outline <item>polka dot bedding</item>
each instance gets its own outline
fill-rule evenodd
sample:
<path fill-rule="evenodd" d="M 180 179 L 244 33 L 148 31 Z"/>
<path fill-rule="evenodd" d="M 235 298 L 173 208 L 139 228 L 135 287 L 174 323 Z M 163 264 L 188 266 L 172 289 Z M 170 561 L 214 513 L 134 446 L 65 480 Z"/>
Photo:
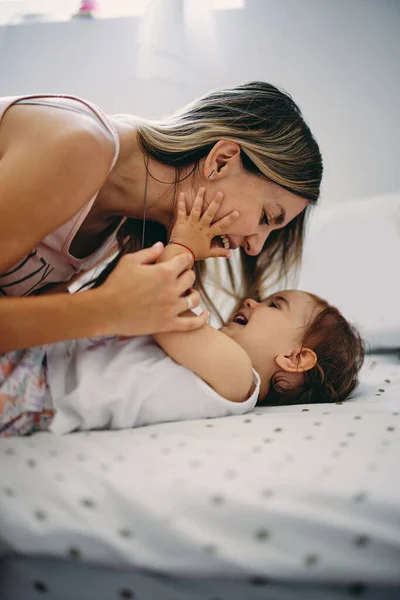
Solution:
<path fill-rule="evenodd" d="M 345 403 L 259 408 L 244 416 L 163 424 L 123 431 L 78 433 L 64 436 L 42 433 L 26 438 L 0 439 L 1 478 L 0 483 L 0 591 L 1 598 L 51 598 L 165 600 L 210 600 L 347 598 L 353 596 L 394 600 L 400 598 L 400 356 L 393 355 L 369 356 L 363 369 L 362 382 L 352 398 Z M 95 580 L 98 587 L 95 595 L 88 591 Z M 71 585 L 80 585 L 71 596 Z"/>

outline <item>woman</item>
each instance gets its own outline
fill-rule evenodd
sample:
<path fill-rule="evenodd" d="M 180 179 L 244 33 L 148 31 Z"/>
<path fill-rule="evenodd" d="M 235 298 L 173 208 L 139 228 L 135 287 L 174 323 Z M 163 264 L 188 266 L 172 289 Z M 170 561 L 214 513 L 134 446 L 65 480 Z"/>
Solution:
<path fill-rule="evenodd" d="M 154 264 L 163 246 L 128 255 L 161 239 L 166 241 L 175 219 L 175 201 L 179 192 L 188 193 L 191 203 L 198 187 L 206 187 L 206 205 L 218 190 L 225 196 L 216 218 L 232 215 L 225 236 L 214 239 L 215 255 L 228 257 L 231 250 L 241 247 L 243 267 L 241 295 L 257 297 L 263 279 L 276 265 L 281 275 L 300 258 L 305 213 L 308 206 L 318 200 L 322 169 L 320 151 L 297 106 L 289 96 L 269 84 L 258 82 L 210 93 L 168 118 L 153 123 L 124 116 L 108 118 L 94 105 L 75 98 L 44 96 L 0 99 L 0 274 L 0 353 L 68 339 L 104 335 L 138 335 L 164 331 L 193 329 L 204 325 L 205 315 L 189 319 L 182 313 L 196 300 L 181 297 L 194 281 L 183 255 L 166 264 Z M 117 238 L 123 259 L 114 260 L 97 283 L 103 285 L 80 294 L 42 295 L 47 291 L 61 291 L 77 272 L 88 270 L 111 253 Z M 119 262 L 112 275 L 103 281 Z"/>

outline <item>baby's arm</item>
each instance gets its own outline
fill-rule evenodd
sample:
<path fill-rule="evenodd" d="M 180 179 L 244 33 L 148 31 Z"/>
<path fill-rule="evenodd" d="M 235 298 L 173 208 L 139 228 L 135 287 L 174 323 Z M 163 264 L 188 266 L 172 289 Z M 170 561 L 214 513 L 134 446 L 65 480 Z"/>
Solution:
<path fill-rule="evenodd" d="M 154 335 L 154 338 L 167 354 L 177 362 L 191 370 L 207 383 L 218 393 L 229 400 L 236 402 L 241 402 L 247 399 L 251 390 L 253 378 L 252 365 L 248 355 L 236 342 L 221 332 L 206 324 L 195 331 L 161 333 Z M 178 242 L 182 242 L 193 250 L 196 258 L 206 258 L 211 255 L 227 256 L 227 250 L 219 248 L 210 250 L 210 242 L 213 237 L 223 232 L 236 217 L 230 215 L 210 226 L 211 221 L 215 216 L 223 197 L 216 198 L 202 215 L 203 194 L 201 193 L 196 197 L 190 216 L 186 215 L 186 210 L 183 197 L 179 198 L 179 209 L 177 222 L 170 237 Z M 159 260 L 168 260 L 178 253 L 187 252 L 186 248 L 177 244 L 167 245 Z M 190 310 L 186 314 L 195 316 Z M 208 256 L 205 252 L 208 247 Z"/>
<path fill-rule="evenodd" d="M 191 370 L 208 384 L 219 394 L 225 398 L 234 402 L 241 402 L 247 399 L 252 388 L 253 374 L 251 361 L 246 352 L 233 340 L 223 333 L 206 324 L 195 331 L 159 333 L 153 337 L 166 353 L 178 363 Z M 187 315 L 194 314 L 188 311 Z"/>

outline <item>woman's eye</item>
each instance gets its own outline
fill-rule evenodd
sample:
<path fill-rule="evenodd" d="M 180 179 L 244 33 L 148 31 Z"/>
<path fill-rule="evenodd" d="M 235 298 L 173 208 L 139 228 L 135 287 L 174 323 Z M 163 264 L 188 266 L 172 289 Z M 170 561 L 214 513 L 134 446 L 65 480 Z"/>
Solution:
<path fill-rule="evenodd" d="M 271 300 L 270 302 L 269 300 L 268 306 L 273 308 L 280 309 L 280 306 L 275 302 Z"/>
<path fill-rule="evenodd" d="M 269 220 L 264 209 L 263 208 L 261 218 L 259 224 L 262 225 L 269 225 Z"/>

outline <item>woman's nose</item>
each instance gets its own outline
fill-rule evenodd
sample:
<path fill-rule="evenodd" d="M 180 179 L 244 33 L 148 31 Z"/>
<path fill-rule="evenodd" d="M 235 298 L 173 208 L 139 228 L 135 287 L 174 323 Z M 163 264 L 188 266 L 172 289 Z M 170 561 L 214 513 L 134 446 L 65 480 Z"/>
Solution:
<path fill-rule="evenodd" d="M 258 233 L 253 235 L 247 236 L 243 246 L 247 254 L 253 256 L 257 256 L 262 250 L 266 240 L 268 237 L 270 232 L 262 234 L 262 235 Z"/>
<path fill-rule="evenodd" d="M 253 299 L 249 298 L 248 298 L 244 300 L 243 305 L 246 308 L 248 308 L 252 310 L 257 307 L 259 303 Z"/>

